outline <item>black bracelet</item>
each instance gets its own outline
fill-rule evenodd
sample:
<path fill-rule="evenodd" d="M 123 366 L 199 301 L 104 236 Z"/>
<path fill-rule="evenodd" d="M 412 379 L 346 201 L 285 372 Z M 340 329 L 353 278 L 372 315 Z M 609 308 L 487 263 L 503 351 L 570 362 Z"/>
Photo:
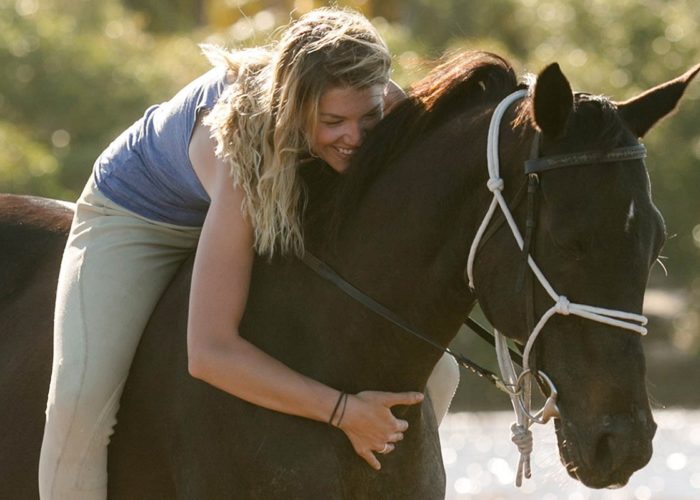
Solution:
<path fill-rule="evenodd" d="M 340 415 L 336 424 L 336 427 L 340 427 L 341 422 L 345 413 L 346 408 L 347 404 L 347 401 L 349 394 L 345 393 L 344 396 L 342 409 Z"/>
<path fill-rule="evenodd" d="M 332 413 L 328 421 L 328 424 L 334 426 L 333 421 L 335 417 L 342 400 L 346 393 L 341 391 Z"/>

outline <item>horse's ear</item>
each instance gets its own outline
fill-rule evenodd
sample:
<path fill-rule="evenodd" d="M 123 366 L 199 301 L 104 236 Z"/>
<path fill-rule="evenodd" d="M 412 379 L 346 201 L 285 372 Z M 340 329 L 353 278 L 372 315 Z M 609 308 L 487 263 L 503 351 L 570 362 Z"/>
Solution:
<path fill-rule="evenodd" d="M 677 78 L 653 88 L 636 97 L 621 103 L 616 103 L 621 116 L 629 128 L 641 139 L 659 120 L 673 111 L 684 92 L 687 86 L 700 71 L 700 63 Z"/>
<path fill-rule="evenodd" d="M 545 135 L 556 137 L 562 134 L 573 108 L 573 94 L 569 83 L 556 62 L 546 67 L 538 76 L 534 93 L 534 118 L 537 126 Z"/>

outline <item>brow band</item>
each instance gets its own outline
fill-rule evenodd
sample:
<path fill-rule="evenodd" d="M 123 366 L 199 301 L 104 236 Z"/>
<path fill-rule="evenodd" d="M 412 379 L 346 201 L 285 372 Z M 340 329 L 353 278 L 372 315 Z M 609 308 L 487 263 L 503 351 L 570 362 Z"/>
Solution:
<path fill-rule="evenodd" d="M 617 148 L 607 152 L 593 151 L 562 155 L 558 155 L 528 160 L 524 163 L 526 174 L 542 172 L 559 168 L 598 163 L 622 161 L 641 159 L 647 157 L 647 151 L 644 145 L 639 144 L 633 146 Z"/>

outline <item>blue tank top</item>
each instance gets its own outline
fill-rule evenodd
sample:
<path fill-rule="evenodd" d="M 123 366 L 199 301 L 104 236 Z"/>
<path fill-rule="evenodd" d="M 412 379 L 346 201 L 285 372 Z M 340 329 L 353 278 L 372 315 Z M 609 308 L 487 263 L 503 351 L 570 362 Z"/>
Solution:
<path fill-rule="evenodd" d="M 202 226 L 211 200 L 196 175 L 189 158 L 189 143 L 199 112 L 213 107 L 226 85 L 226 68 L 215 67 L 186 86 L 169 101 L 149 107 L 143 116 L 113 141 L 97 159 L 93 169 L 95 182 L 101 193 L 120 206 L 152 220 L 183 226 Z"/>

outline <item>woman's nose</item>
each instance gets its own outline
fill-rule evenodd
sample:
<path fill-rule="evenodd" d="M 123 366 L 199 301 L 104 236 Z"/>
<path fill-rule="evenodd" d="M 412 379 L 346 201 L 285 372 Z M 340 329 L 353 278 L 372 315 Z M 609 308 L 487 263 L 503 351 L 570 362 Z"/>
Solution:
<path fill-rule="evenodd" d="M 346 141 L 348 146 L 359 147 L 367 134 L 367 129 L 360 123 L 350 124 L 346 134 Z"/>

